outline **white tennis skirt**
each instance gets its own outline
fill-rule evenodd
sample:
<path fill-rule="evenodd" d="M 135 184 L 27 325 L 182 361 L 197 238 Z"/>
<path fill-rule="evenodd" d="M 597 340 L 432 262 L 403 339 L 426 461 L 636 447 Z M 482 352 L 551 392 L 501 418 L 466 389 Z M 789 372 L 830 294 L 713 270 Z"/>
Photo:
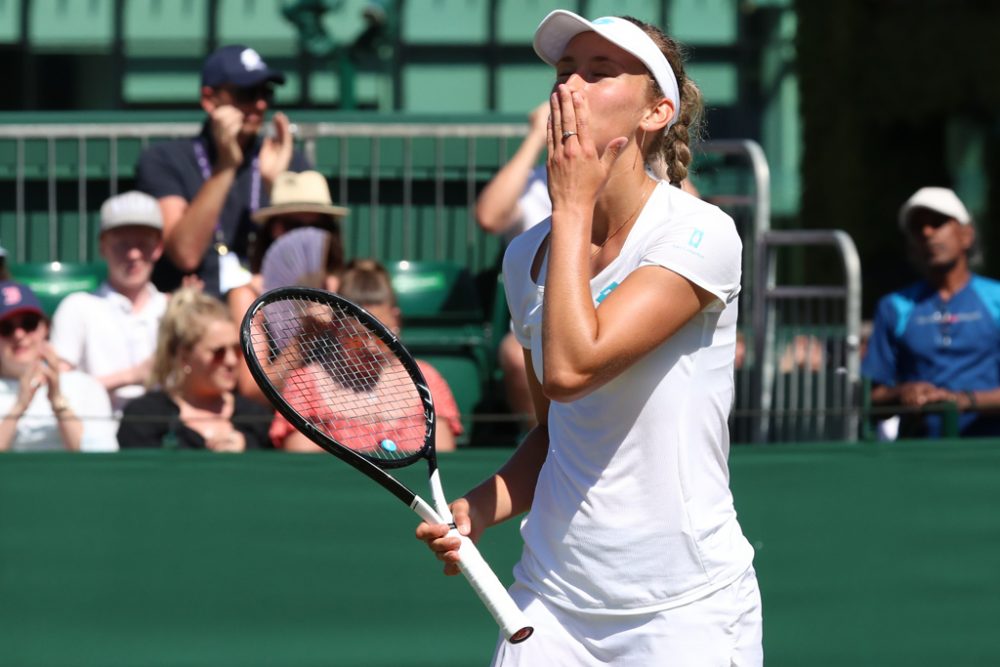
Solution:
<path fill-rule="evenodd" d="M 755 570 L 751 567 L 731 584 L 689 604 L 648 614 L 604 616 L 590 612 L 584 614 L 558 607 L 544 601 L 522 585 L 515 583 L 509 592 L 534 625 L 535 631 L 531 638 L 515 646 L 500 637 L 493 658 L 492 667 L 583 667 L 612 665 L 618 667 L 759 667 L 763 666 L 761 600 Z"/>

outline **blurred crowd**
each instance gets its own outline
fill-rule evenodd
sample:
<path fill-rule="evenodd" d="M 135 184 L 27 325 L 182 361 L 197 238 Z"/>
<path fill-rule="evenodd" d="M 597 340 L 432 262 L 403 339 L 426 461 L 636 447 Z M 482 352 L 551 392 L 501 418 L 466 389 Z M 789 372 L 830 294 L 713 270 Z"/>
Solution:
<path fill-rule="evenodd" d="M 99 252 L 107 267 L 107 278 L 95 292 L 70 294 L 50 317 L 31 288 L 0 276 L 0 451 L 113 451 L 119 449 L 168 447 L 226 452 L 267 449 L 321 451 L 276 414 L 250 374 L 240 347 L 238 326 L 251 303 L 266 290 L 297 284 L 340 292 L 344 286 L 389 327 L 398 331 L 402 320 L 387 270 L 375 260 L 360 258 L 345 262 L 340 223 L 349 210 L 332 202 L 327 182 L 293 146 L 288 118 L 279 111 L 266 129 L 264 119 L 284 74 L 270 67 L 252 48 L 236 45 L 219 48 L 204 61 L 201 74 L 201 106 L 207 116 L 198 136 L 152 145 L 141 154 L 137 168 L 137 190 L 111 197 L 101 206 Z M 428 364 L 422 363 L 437 408 L 438 451 L 452 450 L 462 427 L 457 405 L 445 380 Z"/>
<path fill-rule="evenodd" d="M 348 209 L 333 203 L 327 181 L 294 146 L 289 119 L 279 111 L 264 122 L 285 74 L 269 66 L 253 48 L 233 44 L 214 51 L 202 65 L 200 105 L 206 116 L 198 135 L 149 146 L 138 159 L 136 190 L 111 197 L 101 206 L 99 248 L 108 277 L 95 292 L 70 294 L 50 316 L 30 288 L 11 280 L 0 258 L 0 451 L 107 451 L 130 448 L 174 447 L 234 452 L 250 449 L 319 450 L 274 411 L 250 374 L 239 345 L 238 326 L 251 303 L 264 292 L 281 286 L 302 285 L 339 292 L 363 305 L 397 333 L 402 319 L 387 270 L 372 258 L 346 258 L 340 225 Z M 942 435 L 942 418 L 923 415 L 949 405 L 957 413 L 960 435 L 1000 435 L 1000 420 L 991 414 L 1000 401 L 1000 284 L 971 272 L 978 254 L 972 217 L 953 191 L 926 186 L 902 205 L 898 224 L 922 281 L 882 299 L 866 337 L 863 373 L 870 384 L 881 437 Z M 508 241 L 551 214 L 544 162 L 548 102 L 529 114 L 529 132 L 512 158 L 483 189 L 475 210 L 480 229 Z M 534 425 L 522 348 L 509 333 L 497 350 L 509 407 L 525 432 Z M 447 381 L 427 363 L 420 365 L 433 391 L 438 420 L 438 451 L 452 450 L 463 427 Z M 819 341 L 800 335 L 782 353 L 780 373 L 822 370 L 828 353 Z M 735 368 L 742 367 L 746 348 L 738 340 Z M 687 178 L 680 186 L 698 195 Z"/>

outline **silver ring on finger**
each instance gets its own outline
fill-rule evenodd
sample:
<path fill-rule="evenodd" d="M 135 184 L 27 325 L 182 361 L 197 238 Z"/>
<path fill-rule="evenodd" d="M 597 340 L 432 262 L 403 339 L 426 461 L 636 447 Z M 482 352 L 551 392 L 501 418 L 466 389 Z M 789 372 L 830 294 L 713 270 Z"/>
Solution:
<path fill-rule="evenodd" d="M 577 135 L 577 131 L 563 131 L 562 136 L 562 138 L 564 141 L 573 136 Z"/>

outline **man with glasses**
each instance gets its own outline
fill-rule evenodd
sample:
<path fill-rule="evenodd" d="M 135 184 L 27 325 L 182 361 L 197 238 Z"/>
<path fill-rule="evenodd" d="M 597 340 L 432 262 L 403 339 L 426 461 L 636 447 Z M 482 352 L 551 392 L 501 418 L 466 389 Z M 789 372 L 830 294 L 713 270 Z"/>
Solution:
<path fill-rule="evenodd" d="M 159 289 L 173 292 L 187 275 L 197 276 L 209 294 L 221 296 L 250 278 L 244 267 L 252 227 L 251 214 L 268 204 L 271 186 L 280 172 L 309 170 L 310 166 L 302 154 L 294 150 L 289 120 L 282 112 L 274 114 L 271 131 L 264 133 L 265 115 L 273 102 L 274 86 L 285 82 L 284 73 L 268 66 L 255 50 L 242 45 L 227 45 L 215 51 L 203 62 L 200 104 L 207 114 L 201 133 L 197 137 L 155 144 L 144 151 L 137 166 L 137 188 L 157 198 L 162 212 L 164 252 L 152 278 Z"/>
<path fill-rule="evenodd" d="M 943 436 L 942 403 L 951 403 L 959 410 L 958 431 L 961 436 L 1000 436 L 1000 337 L 1000 282 L 980 276 L 971 271 L 970 259 L 975 253 L 975 232 L 969 212 L 952 189 L 929 187 L 919 189 L 901 208 L 898 220 L 913 262 L 925 279 L 882 298 L 878 305 L 861 371 L 873 384 L 871 396 L 873 405 L 902 406 L 907 409 L 900 417 L 899 437 Z"/>
<path fill-rule="evenodd" d="M 145 393 L 145 384 L 150 374 L 160 321 L 167 307 L 167 296 L 155 288 L 150 280 L 154 265 L 163 252 L 162 233 L 163 225 L 160 207 L 154 198 L 142 192 L 132 191 L 110 198 L 102 204 L 99 250 L 107 265 L 107 280 L 93 293 L 77 292 L 66 297 L 60 304 L 53 318 L 52 345 L 65 368 L 81 370 L 97 378 L 110 394 L 113 410 L 119 415 L 127 402 Z"/>

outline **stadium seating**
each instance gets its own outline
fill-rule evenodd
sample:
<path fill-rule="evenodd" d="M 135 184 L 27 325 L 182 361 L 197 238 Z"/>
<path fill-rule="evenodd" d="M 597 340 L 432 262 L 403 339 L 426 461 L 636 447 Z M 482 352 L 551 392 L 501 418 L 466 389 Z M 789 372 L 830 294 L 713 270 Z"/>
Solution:
<path fill-rule="evenodd" d="M 402 39 L 409 43 L 452 44 L 476 44 L 485 43 L 489 36 L 489 3 L 478 0 L 423 0 L 423 2 L 404 2 L 401 19 Z"/>
<path fill-rule="evenodd" d="M 91 291 L 97 288 L 106 277 L 106 266 L 105 262 L 81 263 L 44 262 L 36 263 L 12 264 L 10 270 L 13 278 L 29 287 L 36 293 L 46 314 L 51 318 L 62 299 L 73 292 Z"/>
<path fill-rule="evenodd" d="M 483 322 L 483 313 L 475 284 L 466 268 L 453 262 L 431 262 L 401 261 L 390 264 L 389 268 L 402 312 L 407 319 L 408 325 L 425 323 L 429 321 L 445 323 L 450 322 L 462 324 Z"/>
<path fill-rule="evenodd" d="M 144 56 L 176 56 L 180 52 L 196 58 L 204 56 L 207 50 L 208 30 L 208 0 L 183 0 L 176 2 L 164 2 L 160 0 L 125 0 L 123 8 L 123 37 L 125 52 L 129 57 Z"/>
<path fill-rule="evenodd" d="M 111 51 L 114 34 L 114 22 L 115 0 L 89 0 L 85 2 L 67 2 L 63 0 L 34 0 L 29 3 L 29 39 L 35 49 L 43 52 L 49 50 L 63 52 L 89 53 L 100 52 L 106 53 Z"/>
<path fill-rule="evenodd" d="M 298 33 L 294 26 L 283 18 L 281 10 L 284 3 L 280 0 L 218 0 L 217 14 L 218 28 L 218 40 L 220 44 L 242 43 L 252 45 L 256 50 L 270 58 L 295 55 L 298 51 Z"/>
<path fill-rule="evenodd" d="M 491 371 L 490 336 L 475 281 L 466 268 L 453 262 L 423 262 L 401 261 L 388 264 L 403 317 L 403 341 L 415 356 L 431 363 L 448 381 L 462 414 L 465 433 L 458 441 L 463 444 L 470 441 L 474 424 L 473 415 L 480 407 Z"/>
<path fill-rule="evenodd" d="M 22 3 L 18 2 L 2 2 L 0 5 L 0 44 L 14 44 L 19 41 L 20 27 L 20 19 L 22 8 Z"/>

